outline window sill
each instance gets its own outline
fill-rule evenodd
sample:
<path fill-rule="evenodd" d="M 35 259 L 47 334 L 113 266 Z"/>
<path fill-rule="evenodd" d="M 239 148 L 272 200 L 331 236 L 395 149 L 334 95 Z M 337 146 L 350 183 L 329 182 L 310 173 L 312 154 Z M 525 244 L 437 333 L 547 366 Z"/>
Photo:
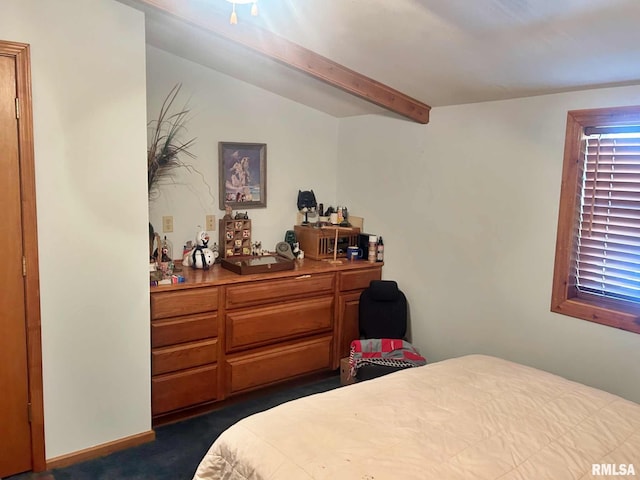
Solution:
<path fill-rule="evenodd" d="M 570 316 L 624 330 L 635 333 L 640 333 L 640 306 L 603 299 L 599 297 L 584 295 L 585 299 L 581 296 L 565 299 L 551 306 L 551 311 L 557 313 Z"/>

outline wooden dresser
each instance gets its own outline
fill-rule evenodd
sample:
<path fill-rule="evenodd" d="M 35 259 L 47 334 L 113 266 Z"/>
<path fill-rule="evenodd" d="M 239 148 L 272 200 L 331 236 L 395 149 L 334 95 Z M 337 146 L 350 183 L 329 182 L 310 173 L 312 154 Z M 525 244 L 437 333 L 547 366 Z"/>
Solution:
<path fill-rule="evenodd" d="M 215 407 L 216 403 L 234 396 L 307 375 L 338 369 L 340 358 L 348 355 L 350 342 L 358 336 L 358 302 L 360 294 L 370 281 L 381 278 L 382 264 L 363 261 L 353 261 L 335 265 L 322 261 L 306 259 L 296 262 L 296 269 L 288 271 L 247 275 L 238 275 L 216 265 L 207 271 L 182 267 L 186 283 L 151 287 L 152 416 L 155 424 Z"/>

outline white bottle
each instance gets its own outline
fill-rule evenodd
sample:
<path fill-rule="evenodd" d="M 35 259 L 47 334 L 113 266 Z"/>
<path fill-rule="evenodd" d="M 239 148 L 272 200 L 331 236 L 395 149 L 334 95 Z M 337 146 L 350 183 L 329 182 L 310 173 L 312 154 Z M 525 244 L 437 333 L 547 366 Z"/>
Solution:
<path fill-rule="evenodd" d="M 368 254 L 368 261 L 374 263 L 372 262 L 376 262 L 377 254 L 377 236 L 375 235 L 370 235 L 369 237 Z"/>

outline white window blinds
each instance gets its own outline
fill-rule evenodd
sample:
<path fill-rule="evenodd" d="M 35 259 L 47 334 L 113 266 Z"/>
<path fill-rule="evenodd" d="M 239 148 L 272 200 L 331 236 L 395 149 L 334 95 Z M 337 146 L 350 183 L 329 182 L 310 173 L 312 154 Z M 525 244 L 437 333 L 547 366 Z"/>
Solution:
<path fill-rule="evenodd" d="M 581 292 L 640 303 L 640 129 L 635 127 L 636 133 L 606 133 L 612 130 L 603 129 L 598 133 L 584 136 L 582 166 L 583 176 L 578 230 L 574 250 L 576 288 Z M 588 133 L 599 129 L 584 129 Z"/>

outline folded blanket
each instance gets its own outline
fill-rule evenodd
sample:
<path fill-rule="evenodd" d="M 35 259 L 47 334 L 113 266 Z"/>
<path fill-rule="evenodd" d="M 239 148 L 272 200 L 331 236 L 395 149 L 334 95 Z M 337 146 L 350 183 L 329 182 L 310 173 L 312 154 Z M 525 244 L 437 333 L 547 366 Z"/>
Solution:
<path fill-rule="evenodd" d="M 351 376 L 355 377 L 358 369 L 363 365 L 368 364 L 372 364 L 395 367 L 415 367 L 427 364 L 426 358 L 422 357 L 414 346 L 404 340 L 398 339 L 364 339 L 351 341 L 349 363 Z"/>

